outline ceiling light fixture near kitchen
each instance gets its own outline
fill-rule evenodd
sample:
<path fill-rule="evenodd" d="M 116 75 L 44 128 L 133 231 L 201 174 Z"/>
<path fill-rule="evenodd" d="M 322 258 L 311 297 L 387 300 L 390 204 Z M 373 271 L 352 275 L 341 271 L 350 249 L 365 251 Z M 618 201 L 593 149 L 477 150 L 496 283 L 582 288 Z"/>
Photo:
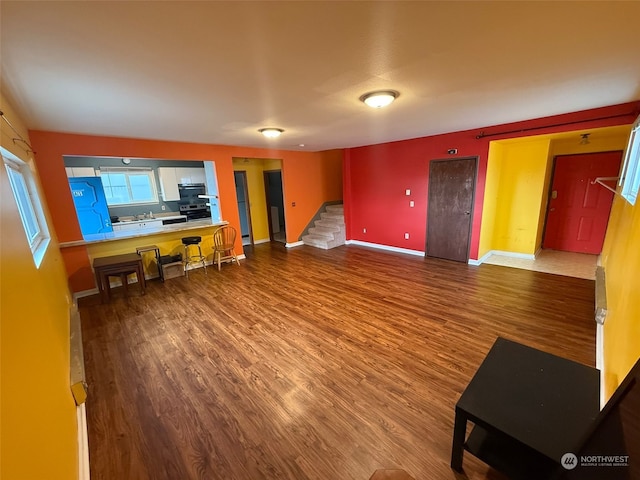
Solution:
<path fill-rule="evenodd" d="M 269 138 L 276 138 L 280 136 L 284 131 L 284 129 L 268 127 L 270 128 L 262 128 L 258 130 L 261 133 L 266 137 Z"/>
<path fill-rule="evenodd" d="M 382 108 L 390 104 L 399 96 L 399 92 L 392 90 L 386 90 L 382 91 L 376 91 L 367 93 L 361 96 L 359 99 L 369 106 L 373 108 Z"/>

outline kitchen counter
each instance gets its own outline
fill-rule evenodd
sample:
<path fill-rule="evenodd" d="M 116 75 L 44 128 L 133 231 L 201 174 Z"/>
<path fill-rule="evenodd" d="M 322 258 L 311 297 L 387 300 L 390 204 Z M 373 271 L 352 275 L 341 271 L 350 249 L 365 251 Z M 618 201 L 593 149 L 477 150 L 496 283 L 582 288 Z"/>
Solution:
<path fill-rule="evenodd" d="M 188 231 L 208 227 L 215 227 L 229 224 L 227 221 L 212 222 L 210 218 L 186 222 L 132 230 L 123 230 L 100 234 L 94 234 L 85 236 L 82 240 L 63 242 L 59 244 L 61 248 L 96 244 L 134 238 L 146 237 L 168 233 Z M 155 220 L 162 219 L 167 219 L 167 217 L 160 217 Z M 130 220 L 128 223 L 134 223 Z"/>
<path fill-rule="evenodd" d="M 125 218 L 132 218 L 130 219 L 121 219 L 117 222 L 112 223 L 112 227 L 113 226 L 132 224 L 138 224 L 156 221 L 160 221 L 175 220 L 186 219 L 186 215 L 175 214 L 177 215 L 169 215 L 159 216 L 161 215 L 146 218 L 138 220 L 134 220 L 133 217 L 122 217 Z"/>

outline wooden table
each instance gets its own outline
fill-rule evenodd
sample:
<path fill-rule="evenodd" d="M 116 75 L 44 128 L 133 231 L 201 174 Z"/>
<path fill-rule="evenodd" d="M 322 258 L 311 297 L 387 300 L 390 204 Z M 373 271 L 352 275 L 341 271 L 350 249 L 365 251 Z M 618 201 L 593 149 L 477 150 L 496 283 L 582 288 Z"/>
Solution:
<path fill-rule="evenodd" d="M 110 300 L 110 289 L 109 276 L 119 276 L 121 280 L 126 294 L 127 292 L 127 276 L 134 273 L 136 274 L 141 291 L 144 296 L 146 286 L 143 268 L 142 257 L 136 253 L 125 254 L 95 258 L 93 262 L 93 266 L 97 285 L 103 302 Z"/>
<path fill-rule="evenodd" d="M 531 479 L 538 480 L 548 478 L 557 470 L 564 454 L 579 446 L 580 442 L 599 412 L 599 373 L 597 369 L 531 348 L 499 337 L 456 404 L 451 464 L 453 471 L 462 472 L 463 452 L 465 448 L 481 460 L 514 479 Z M 465 443 L 467 421 L 473 422 L 475 426 Z"/>

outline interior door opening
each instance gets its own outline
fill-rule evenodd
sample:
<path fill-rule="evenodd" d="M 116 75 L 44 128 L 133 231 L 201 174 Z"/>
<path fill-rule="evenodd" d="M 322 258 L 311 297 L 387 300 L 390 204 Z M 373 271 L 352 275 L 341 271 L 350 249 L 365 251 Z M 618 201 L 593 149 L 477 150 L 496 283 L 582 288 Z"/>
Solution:
<path fill-rule="evenodd" d="M 282 174 L 281 170 L 269 170 L 264 172 L 264 179 L 270 240 L 285 243 L 286 243 L 286 228 L 284 210 L 284 202 L 283 193 Z"/>
<path fill-rule="evenodd" d="M 240 219 L 242 245 L 252 245 L 254 241 L 252 231 L 250 205 L 246 171 L 234 171 L 234 175 L 236 191 L 236 195 Z"/>

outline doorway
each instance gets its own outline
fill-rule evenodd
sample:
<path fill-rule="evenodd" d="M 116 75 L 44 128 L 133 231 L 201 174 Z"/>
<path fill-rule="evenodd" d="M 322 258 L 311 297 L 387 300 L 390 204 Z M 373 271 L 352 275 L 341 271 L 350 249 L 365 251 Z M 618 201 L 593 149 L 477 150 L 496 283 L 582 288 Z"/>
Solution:
<path fill-rule="evenodd" d="M 253 241 L 250 206 L 246 171 L 234 171 L 234 176 L 236 191 L 236 195 L 240 219 L 242 241 L 242 245 L 252 245 Z"/>
<path fill-rule="evenodd" d="M 465 263 L 468 261 L 472 227 L 473 209 L 477 171 L 477 157 L 448 160 L 432 160 L 429 165 L 429 180 L 427 226 L 426 255 Z"/>
<path fill-rule="evenodd" d="M 570 252 L 596 254 L 601 253 L 614 195 L 611 191 L 593 181 L 598 177 L 618 177 L 622 156 L 622 151 L 555 156 L 550 199 L 548 204 L 545 233 L 543 239 L 543 248 Z"/>
<path fill-rule="evenodd" d="M 286 243 L 286 230 L 284 210 L 284 202 L 283 193 L 282 174 L 281 170 L 264 170 L 264 179 L 267 209 L 268 223 L 270 240 L 279 242 Z"/>

